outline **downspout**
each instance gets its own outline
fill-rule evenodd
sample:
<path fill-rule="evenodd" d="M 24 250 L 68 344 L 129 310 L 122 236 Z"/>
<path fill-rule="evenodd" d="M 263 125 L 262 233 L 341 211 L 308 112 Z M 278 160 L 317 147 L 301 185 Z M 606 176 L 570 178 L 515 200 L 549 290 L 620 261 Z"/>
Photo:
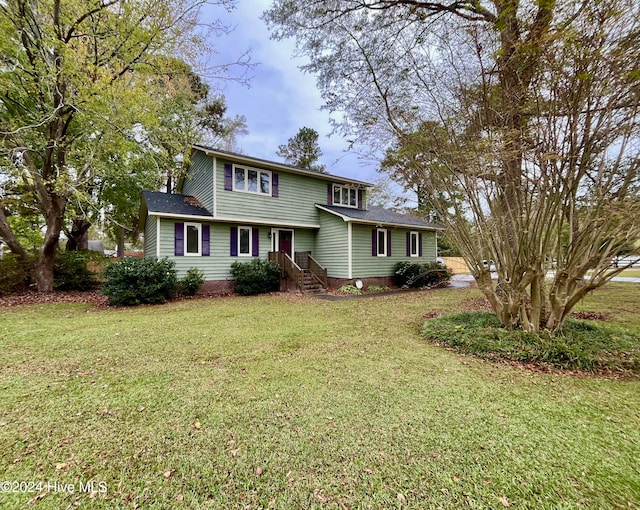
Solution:
<path fill-rule="evenodd" d="M 352 223 L 347 221 L 347 232 L 348 240 L 347 238 L 348 246 L 347 245 L 348 251 L 347 255 L 348 259 L 348 278 L 351 279 L 353 278 L 353 265 L 352 254 L 353 250 L 352 243 Z"/>

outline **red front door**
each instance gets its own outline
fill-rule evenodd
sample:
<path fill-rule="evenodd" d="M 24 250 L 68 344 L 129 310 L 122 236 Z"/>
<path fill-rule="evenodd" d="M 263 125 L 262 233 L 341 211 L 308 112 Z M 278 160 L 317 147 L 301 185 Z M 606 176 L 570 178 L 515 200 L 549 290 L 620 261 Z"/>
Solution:
<path fill-rule="evenodd" d="M 278 233 L 279 251 L 287 253 L 292 258 L 292 241 L 293 231 L 281 230 Z"/>

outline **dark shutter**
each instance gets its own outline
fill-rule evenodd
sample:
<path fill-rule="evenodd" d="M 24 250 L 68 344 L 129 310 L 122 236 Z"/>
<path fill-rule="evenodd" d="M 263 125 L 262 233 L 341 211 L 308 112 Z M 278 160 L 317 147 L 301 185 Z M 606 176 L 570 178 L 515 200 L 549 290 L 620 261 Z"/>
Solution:
<path fill-rule="evenodd" d="M 377 247 L 377 229 L 373 228 L 375 229 L 372 229 L 372 256 L 377 256 L 378 252 Z"/>
<path fill-rule="evenodd" d="M 175 223 L 174 228 L 174 256 L 184 256 L 184 223 Z"/>
<path fill-rule="evenodd" d="M 272 173 L 272 196 L 274 197 L 278 197 L 279 195 L 279 175 L 276 173 Z"/>
<path fill-rule="evenodd" d="M 328 183 L 327 188 L 327 204 L 329 205 L 333 205 L 333 187 L 332 183 Z"/>
<path fill-rule="evenodd" d="M 360 209 L 364 208 L 363 207 L 363 191 L 362 189 L 358 189 L 357 192 L 357 207 Z"/>
<path fill-rule="evenodd" d="M 238 254 L 238 232 L 237 227 L 233 226 L 231 227 L 230 228 L 230 255 L 233 256 L 237 256 Z"/>
<path fill-rule="evenodd" d="M 411 256 L 411 232 L 406 232 L 406 256 Z"/>
<path fill-rule="evenodd" d="M 232 164 L 230 163 L 225 163 L 224 166 L 224 190 L 231 190 L 233 189 L 232 172 Z"/>
<path fill-rule="evenodd" d="M 422 257 L 423 255 L 423 235 L 421 231 L 418 235 L 418 246 L 419 254 L 418 252 L 419 257 Z"/>
<path fill-rule="evenodd" d="M 389 230 L 387 230 L 387 256 L 389 256 L 389 258 L 392 254 L 391 250 L 392 246 L 391 235 L 391 231 Z"/>
<path fill-rule="evenodd" d="M 201 249 L 202 256 L 210 256 L 210 225 L 206 224 L 202 226 L 202 251 Z"/>
<path fill-rule="evenodd" d="M 252 230 L 252 256 L 256 257 L 259 256 L 259 229 L 255 227 L 254 227 L 250 230 Z"/>

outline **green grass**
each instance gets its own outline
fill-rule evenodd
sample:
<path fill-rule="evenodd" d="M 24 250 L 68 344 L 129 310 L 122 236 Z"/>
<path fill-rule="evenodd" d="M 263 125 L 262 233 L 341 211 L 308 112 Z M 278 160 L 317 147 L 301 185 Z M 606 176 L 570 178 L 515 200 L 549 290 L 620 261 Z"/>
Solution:
<path fill-rule="evenodd" d="M 280 296 L 194 300 L 130 309 L 93 309 L 87 305 L 33 305 L 0 311 L 0 472 L 4 480 L 56 482 L 60 485 L 105 481 L 107 493 L 62 493 L 0 494 L 1 508 L 25 508 L 31 499 L 34 508 L 298 508 L 504 508 L 637 508 L 640 504 L 640 383 L 534 373 L 457 354 L 425 342 L 419 334 L 425 315 L 470 309 L 480 296 L 476 289 L 432 291 L 336 302 Z M 638 310 L 638 290 L 618 285 L 600 299 L 610 307 L 612 320 L 639 328 L 632 312 L 617 312 L 611 300 L 624 295 L 623 309 Z M 584 308 L 593 310 L 596 302 L 586 302 Z"/>

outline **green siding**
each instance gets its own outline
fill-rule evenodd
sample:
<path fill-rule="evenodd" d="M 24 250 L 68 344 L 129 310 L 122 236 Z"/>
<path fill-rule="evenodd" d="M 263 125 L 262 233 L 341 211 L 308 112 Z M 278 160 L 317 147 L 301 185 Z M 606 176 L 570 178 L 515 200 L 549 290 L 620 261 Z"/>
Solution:
<path fill-rule="evenodd" d="M 316 247 L 314 252 L 314 256 L 323 267 L 327 268 L 328 276 L 334 278 L 348 278 L 348 225 L 340 218 L 328 213 L 321 213 L 319 219 L 321 225 L 316 237 Z"/>
<path fill-rule="evenodd" d="M 285 223 L 289 222 L 293 223 L 318 224 L 318 214 L 315 203 L 326 203 L 327 197 L 327 181 L 307 176 L 303 176 L 277 171 L 279 182 L 278 191 L 279 196 L 275 197 L 235 191 L 224 190 L 224 163 L 231 163 L 218 157 L 217 162 L 217 214 L 223 217 L 234 217 L 252 219 L 265 219 Z"/>
<path fill-rule="evenodd" d="M 156 217 L 151 216 L 147 216 L 146 219 L 144 229 L 144 257 L 156 257 L 157 230 L 157 221 Z"/>
<path fill-rule="evenodd" d="M 405 261 L 420 263 L 433 262 L 436 257 L 435 233 L 422 231 L 423 257 L 411 257 L 406 255 L 406 234 L 411 229 L 393 228 L 386 229 L 391 235 L 392 246 L 391 256 L 379 257 L 372 255 L 372 231 L 374 226 L 354 224 L 352 237 L 353 247 L 353 278 L 392 276 L 394 267 L 398 262 Z"/>
<path fill-rule="evenodd" d="M 212 214 L 214 210 L 213 195 L 213 163 L 212 158 L 199 151 L 195 151 L 193 154 L 189 171 L 182 185 L 181 193 L 185 195 L 190 195 L 196 197 Z"/>
<path fill-rule="evenodd" d="M 315 256 L 316 242 L 316 235 L 313 230 L 301 229 L 295 229 L 294 240 L 294 250 L 299 252 L 308 251 L 312 252 L 312 256 Z"/>

